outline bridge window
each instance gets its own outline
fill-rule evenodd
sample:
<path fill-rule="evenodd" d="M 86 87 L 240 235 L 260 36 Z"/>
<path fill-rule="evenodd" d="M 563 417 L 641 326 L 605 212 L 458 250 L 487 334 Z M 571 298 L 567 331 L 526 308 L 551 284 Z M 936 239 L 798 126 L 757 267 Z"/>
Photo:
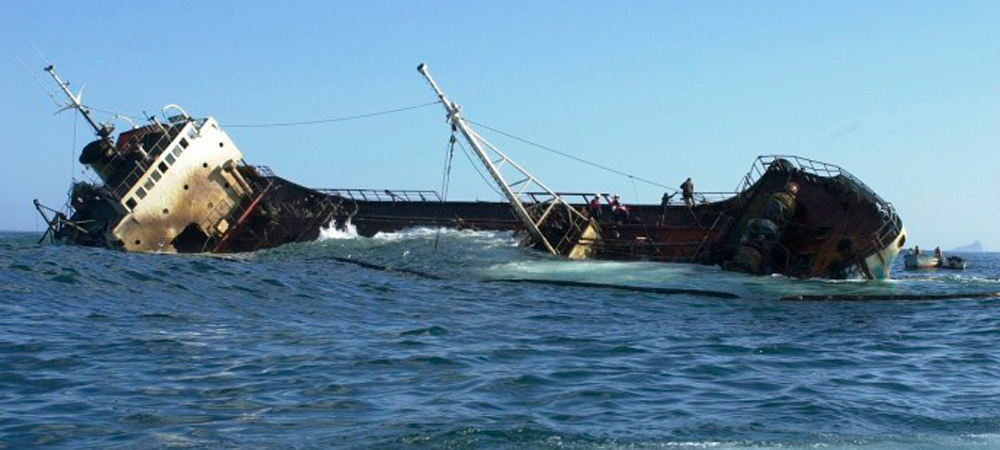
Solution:
<path fill-rule="evenodd" d="M 181 148 L 182 147 L 186 149 L 188 146 L 189 145 L 187 140 L 184 138 L 183 137 L 180 141 Z"/>
<path fill-rule="evenodd" d="M 169 154 L 167 154 L 165 158 L 165 162 L 166 160 L 167 164 L 172 165 L 176 162 L 176 160 L 173 155 Z"/>
<path fill-rule="evenodd" d="M 151 190 L 155 185 L 155 181 L 151 179 L 148 179 L 144 185 L 147 191 L 151 191 Z"/>
<path fill-rule="evenodd" d="M 153 180 L 158 181 L 161 179 L 161 175 L 160 171 L 154 169 L 151 174 L 152 181 Z"/>
<path fill-rule="evenodd" d="M 136 191 L 136 196 L 140 198 L 138 199 L 144 199 L 146 196 L 146 190 L 141 187 L 139 187 Z"/>
<path fill-rule="evenodd" d="M 126 203 L 126 206 L 130 211 L 134 209 L 137 205 L 137 201 L 133 198 L 129 198 Z"/>
<path fill-rule="evenodd" d="M 179 146 L 175 146 L 172 150 L 173 155 L 177 157 L 178 157 L 183 153 L 183 149 Z"/>
<path fill-rule="evenodd" d="M 157 167 L 158 167 L 160 171 L 165 173 L 168 169 L 170 167 L 164 162 L 160 162 Z"/>

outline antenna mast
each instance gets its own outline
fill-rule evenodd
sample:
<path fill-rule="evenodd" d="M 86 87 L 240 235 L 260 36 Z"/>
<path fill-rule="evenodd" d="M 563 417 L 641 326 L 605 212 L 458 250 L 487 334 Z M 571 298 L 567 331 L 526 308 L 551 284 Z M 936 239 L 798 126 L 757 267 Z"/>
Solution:
<path fill-rule="evenodd" d="M 557 206 L 564 208 L 569 220 L 574 225 L 583 224 L 575 237 L 571 239 L 572 248 L 567 252 L 567 256 L 576 259 L 584 259 L 591 253 L 593 244 L 600 235 L 595 222 L 578 211 L 510 158 L 471 129 L 460 113 L 460 107 L 448 99 L 429 73 L 426 64 L 420 64 L 417 69 L 431 85 L 447 112 L 449 120 L 456 129 L 460 131 L 512 206 L 516 215 L 521 219 L 532 239 L 550 253 L 560 256 L 565 238 L 554 246 L 541 229 L 546 220 Z M 536 220 L 519 198 L 532 185 L 544 191 L 550 198 L 548 205 Z M 507 183 L 500 171 L 500 167 L 507 164 L 523 178 L 513 183 Z M 491 151 L 500 158 L 493 161 L 487 151 Z M 520 186 L 519 191 L 515 192 L 512 188 Z"/>
<path fill-rule="evenodd" d="M 75 109 L 82 113 L 82 114 L 98 136 L 105 140 L 108 144 L 112 144 L 110 137 L 111 131 L 105 126 L 99 126 L 92 118 L 89 110 L 81 102 L 83 91 L 83 87 L 78 95 L 74 95 L 69 89 L 69 82 L 63 82 L 56 73 L 53 65 L 49 65 L 43 69 L 50 74 L 65 94 L 69 99 L 65 104 L 64 108 L 60 109 L 57 113 L 69 109 Z"/>

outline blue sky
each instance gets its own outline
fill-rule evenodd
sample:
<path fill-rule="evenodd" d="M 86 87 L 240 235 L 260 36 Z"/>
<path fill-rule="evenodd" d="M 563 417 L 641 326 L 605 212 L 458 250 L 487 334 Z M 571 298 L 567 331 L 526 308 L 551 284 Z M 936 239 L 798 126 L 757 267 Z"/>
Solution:
<path fill-rule="evenodd" d="M 732 191 L 758 154 L 794 154 L 842 165 L 895 205 L 911 233 L 910 243 L 948 248 L 980 239 L 988 249 L 1000 250 L 997 170 L 1000 164 L 1000 2 L 841 1 L 593 2 L 580 1 L 428 2 L 378 1 L 350 2 L 30 2 L 6 3 L 0 32 L 0 89 L 4 100 L 0 133 L 0 230 L 34 230 L 38 225 L 30 200 L 62 206 L 80 148 L 92 137 L 84 122 L 67 113 L 60 115 L 32 75 L 53 91 L 36 46 L 76 88 L 86 82 L 85 104 L 138 116 L 177 102 L 195 116 L 214 116 L 223 124 L 283 122 L 354 115 L 433 101 L 433 93 L 414 69 L 422 61 L 469 118 L 563 151 L 675 187 L 692 175 L 699 190 Z M 267 165 L 284 177 L 312 187 L 439 188 L 449 130 L 438 107 L 363 120 L 294 128 L 228 129 L 250 163 Z M 484 135 L 556 190 L 618 192 L 628 202 L 656 203 L 663 191 L 482 131 Z M 452 198 L 496 199 L 464 158 L 457 158 L 452 177 Z M 25 61 L 32 74 L 20 67 L 13 54 Z"/>

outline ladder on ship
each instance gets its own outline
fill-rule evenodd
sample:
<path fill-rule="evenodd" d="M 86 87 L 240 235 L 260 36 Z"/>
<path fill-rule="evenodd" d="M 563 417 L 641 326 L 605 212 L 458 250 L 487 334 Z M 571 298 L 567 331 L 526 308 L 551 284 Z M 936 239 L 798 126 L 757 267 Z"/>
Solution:
<path fill-rule="evenodd" d="M 573 259 L 585 259 L 592 255 L 600 240 L 600 230 L 596 221 L 579 211 L 522 167 L 472 129 L 460 113 L 460 107 L 448 99 L 429 73 L 426 64 L 420 64 L 418 70 L 432 87 L 446 111 L 453 129 L 461 133 L 512 207 L 514 212 L 525 226 L 531 245 L 543 251 Z M 522 196 L 530 190 L 547 196 L 544 200 L 527 205 Z M 510 178 L 518 181 L 507 182 Z"/>

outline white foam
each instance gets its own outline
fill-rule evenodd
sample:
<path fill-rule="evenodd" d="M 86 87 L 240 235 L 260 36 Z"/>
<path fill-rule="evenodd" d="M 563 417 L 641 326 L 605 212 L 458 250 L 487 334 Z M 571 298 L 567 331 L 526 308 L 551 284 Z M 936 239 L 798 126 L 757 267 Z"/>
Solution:
<path fill-rule="evenodd" d="M 471 239 L 492 246 L 518 246 L 518 241 L 512 237 L 512 233 L 508 232 L 465 230 L 459 230 L 451 228 L 418 227 L 416 228 L 410 228 L 396 232 L 379 232 L 374 235 L 373 239 L 390 242 L 408 240 L 434 239 L 440 237 L 455 237 L 463 239 Z"/>
<path fill-rule="evenodd" d="M 349 218 L 346 223 L 341 227 L 333 220 L 329 225 L 320 230 L 319 241 L 335 239 L 354 239 L 359 237 L 356 226 L 352 224 Z"/>

